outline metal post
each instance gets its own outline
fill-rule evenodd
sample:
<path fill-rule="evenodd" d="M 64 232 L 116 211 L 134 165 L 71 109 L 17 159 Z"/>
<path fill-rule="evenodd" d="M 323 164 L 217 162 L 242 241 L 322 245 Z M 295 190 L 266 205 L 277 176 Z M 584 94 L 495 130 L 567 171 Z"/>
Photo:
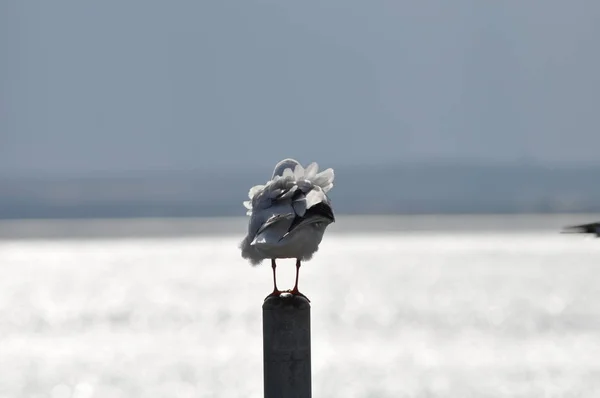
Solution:
<path fill-rule="evenodd" d="M 263 349 L 264 371 L 264 398 L 311 398 L 311 350 L 310 317 L 310 304 L 305 298 L 288 294 L 277 297 L 269 297 L 263 304 Z"/>

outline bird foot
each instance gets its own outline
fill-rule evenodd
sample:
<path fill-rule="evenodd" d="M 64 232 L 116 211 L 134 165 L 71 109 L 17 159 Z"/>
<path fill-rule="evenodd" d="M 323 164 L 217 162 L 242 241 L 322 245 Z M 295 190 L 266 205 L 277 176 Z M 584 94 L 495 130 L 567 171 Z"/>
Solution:
<path fill-rule="evenodd" d="M 274 291 L 267 296 L 265 297 L 264 301 L 265 301 L 271 297 L 280 297 L 283 292 L 284 291 L 280 291 L 276 289 Z"/>
<path fill-rule="evenodd" d="M 295 296 L 299 296 L 305 298 L 309 303 L 310 301 L 307 296 L 306 296 L 300 292 L 297 288 L 293 289 L 284 291 L 288 293 L 289 293 Z"/>

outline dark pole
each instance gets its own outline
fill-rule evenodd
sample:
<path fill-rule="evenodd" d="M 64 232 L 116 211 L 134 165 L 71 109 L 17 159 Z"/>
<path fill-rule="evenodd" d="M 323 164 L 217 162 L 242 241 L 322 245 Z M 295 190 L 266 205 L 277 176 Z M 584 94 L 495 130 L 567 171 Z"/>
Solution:
<path fill-rule="evenodd" d="M 311 398 L 311 345 L 310 322 L 310 304 L 304 297 L 287 294 L 277 297 L 269 297 L 263 304 L 263 330 L 264 398 Z"/>

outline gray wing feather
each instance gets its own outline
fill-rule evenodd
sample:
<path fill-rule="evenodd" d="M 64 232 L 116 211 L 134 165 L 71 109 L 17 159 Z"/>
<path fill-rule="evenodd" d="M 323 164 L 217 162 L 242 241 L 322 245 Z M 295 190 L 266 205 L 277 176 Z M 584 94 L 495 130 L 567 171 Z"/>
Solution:
<path fill-rule="evenodd" d="M 296 216 L 292 213 L 288 213 L 286 214 L 276 214 L 270 217 L 266 222 L 262 224 L 256 233 L 256 235 L 258 235 L 262 232 L 275 224 L 280 223 L 280 222 L 293 219 Z"/>
<path fill-rule="evenodd" d="M 305 215 L 307 208 L 306 201 L 305 197 L 302 197 L 302 198 L 295 200 L 292 204 L 294 211 L 298 216 L 302 217 Z"/>

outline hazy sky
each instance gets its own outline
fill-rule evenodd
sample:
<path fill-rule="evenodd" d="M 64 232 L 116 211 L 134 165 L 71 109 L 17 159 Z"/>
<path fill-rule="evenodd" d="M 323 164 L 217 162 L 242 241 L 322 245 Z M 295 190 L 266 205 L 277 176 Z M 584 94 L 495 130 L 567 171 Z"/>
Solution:
<path fill-rule="evenodd" d="M 101 1 L 61 0 L 4 0 L 0 8 L 0 172 L 74 172 L 161 169 L 205 169 L 214 165 L 271 165 L 282 157 L 294 156 L 304 161 L 318 160 L 322 164 L 393 162 L 406 159 L 473 158 L 507 161 L 528 159 L 544 162 L 592 162 L 598 157 L 600 106 L 600 3 L 596 1 L 532 0 L 483 1 L 479 0 L 383 1 L 330 0 L 312 1 L 261 0 L 197 1 L 105 0 Z"/>

